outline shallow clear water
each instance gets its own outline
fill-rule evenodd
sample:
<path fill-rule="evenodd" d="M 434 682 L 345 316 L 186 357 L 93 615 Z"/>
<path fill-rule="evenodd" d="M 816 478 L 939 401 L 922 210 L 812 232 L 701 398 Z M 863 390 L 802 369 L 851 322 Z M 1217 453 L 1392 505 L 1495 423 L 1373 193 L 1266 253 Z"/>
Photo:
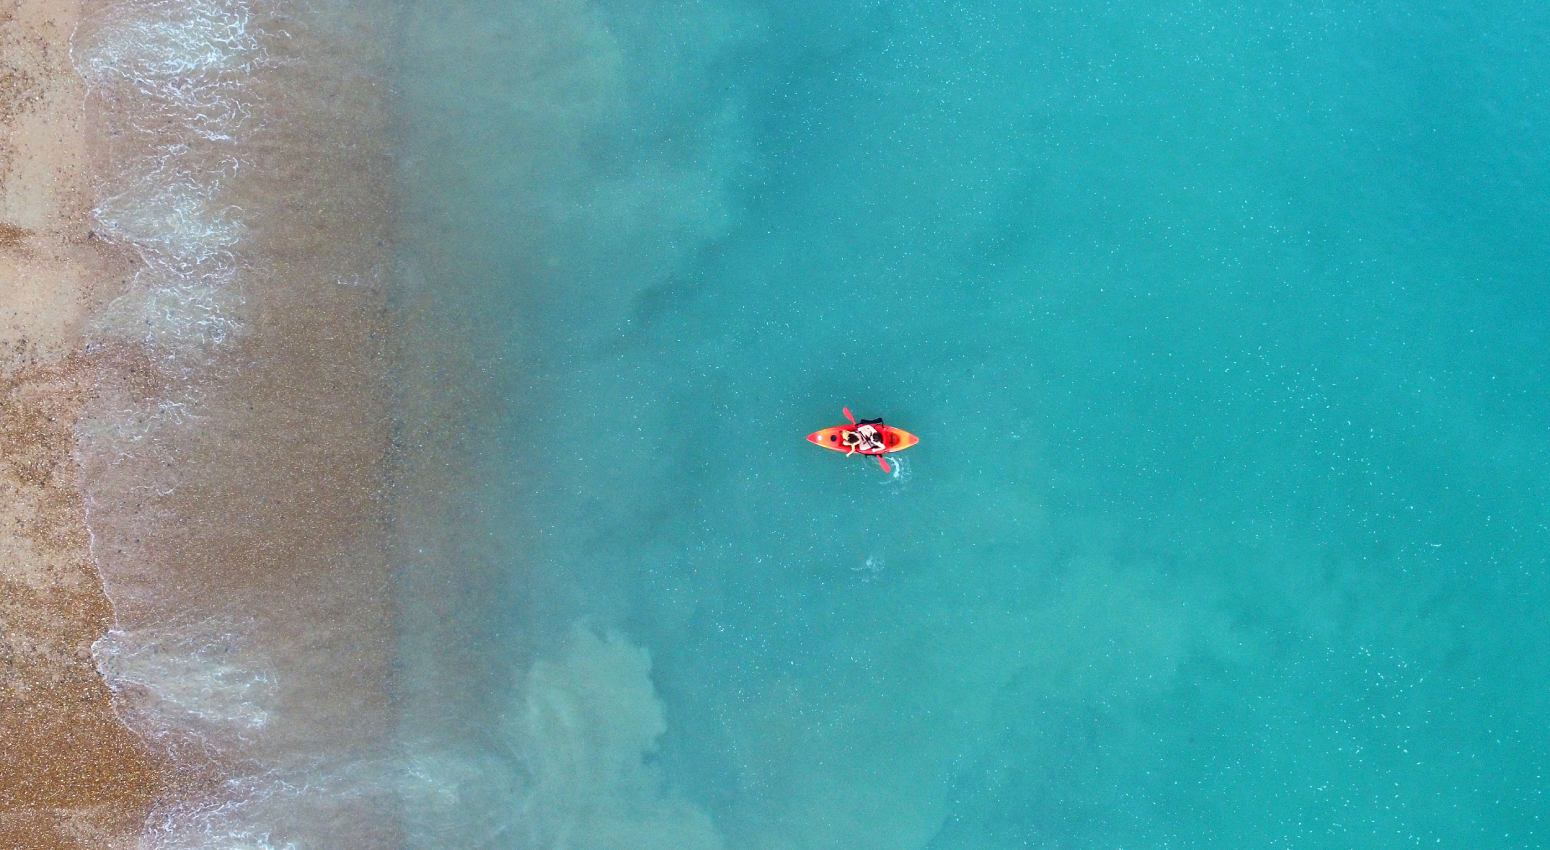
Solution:
<path fill-rule="evenodd" d="M 551 2 L 418 4 L 409 15 L 402 58 L 403 277 L 441 359 L 469 420 L 440 419 L 466 459 L 431 561 L 440 582 L 479 577 L 438 634 L 479 638 L 475 647 L 408 638 L 406 678 L 479 668 L 457 697 L 431 693 L 405 715 L 416 736 L 443 736 L 439 778 L 463 797 L 422 822 L 425 846 L 813 848 L 1535 846 L 1546 841 L 1547 563 L 1546 259 L 1547 17 L 1535 3 L 1486 8 L 1122 3 Z M 893 477 L 803 443 L 847 404 L 921 434 Z M 456 729 L 431 732 L 447 701 L 473 706 Z"/>

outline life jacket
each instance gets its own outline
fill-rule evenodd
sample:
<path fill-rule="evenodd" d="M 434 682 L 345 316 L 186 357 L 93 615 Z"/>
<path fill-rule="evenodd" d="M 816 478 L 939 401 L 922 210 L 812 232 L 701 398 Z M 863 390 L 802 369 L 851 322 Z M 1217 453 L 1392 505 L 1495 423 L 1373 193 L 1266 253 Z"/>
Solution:
<path fill-rule="evenodd" d="M 885 451 L 887 447 L 885 435 L 881 427 L 877 424 L 868 422 L 857 426 L 856 431 L 860 440 L 859 446 L 865 447 L 861 450 L 872 452 Z"/>

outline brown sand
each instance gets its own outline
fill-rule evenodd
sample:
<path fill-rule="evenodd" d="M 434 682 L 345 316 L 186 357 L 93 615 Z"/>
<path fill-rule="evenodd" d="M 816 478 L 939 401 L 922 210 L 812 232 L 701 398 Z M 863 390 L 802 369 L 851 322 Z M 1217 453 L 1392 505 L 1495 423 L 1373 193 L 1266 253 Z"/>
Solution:
<path fill-rule="evenodd" d="M 91 384 L 91 369 L 80 349 L 82 318 L 102 295 L 99 289 L 121 271 L 123 261 L 90 234 L 82 84 L 69 63 L 69 39 L 80 11 L 76 0 L 0 0 L 0 353 L 0 622 L 0 846 L 12 850 L 131 847 L 163 778 L 141 742 L 117 720 L 90 654 L 90 644 L 107 629 L 111 613 L 89 558 L 72 430 Z"/>

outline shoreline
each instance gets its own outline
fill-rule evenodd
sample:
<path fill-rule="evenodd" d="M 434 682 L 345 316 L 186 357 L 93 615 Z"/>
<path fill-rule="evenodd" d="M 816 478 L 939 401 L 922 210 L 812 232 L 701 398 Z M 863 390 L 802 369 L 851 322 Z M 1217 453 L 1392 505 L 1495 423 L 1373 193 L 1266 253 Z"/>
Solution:
<path fill-rule="evenodd" d="M 274 833 L 321 846 L 396 847 L 402 842 L 392 812 L 394 614 L 387 537 L 389 279 L 393 217 L 386 81 L 387 25 L 345 12 L 331 19 L 295 9 L 189 8 L 149 23 L 136 16 L 170 14 L 164 7 L 73 0 L 24 0 L 0 16 L 0 371 L 0 491 L 5 493 L 0 575 L 0 846 L 22 850 L 191 846 Z M 135 26 L 184 27 L 194 36 L 237 34 L 196 57 L 234 124 L 212 136 L 199 109 L 126 84 L 137 63 L 160 63 L 165 45 L 141 45 Z M 140 65 L 175 98 L 188 94 L 186 78 L 160 78 L 162 65 Z M 146 133 L 123 131 L 149 108 L 156 117 Z M 162 159 L 170 144 L 184 151 L 182 163 Z"/>
<path fill-rule="evenodd" d="M 83 324 L 111 293 L 104 291 L 126 271 L 125 257 L 92 235 L 90 165 L 85 86 L 70 61 L 70 40 L 83 11 L 79 0 L 21 0 L 0 14 L 0 347 L 5 353 L 0 369 L 0 493 L 4 493 L 0 562 L 0 765 L 0 845 L 25 850 L 134 847 L 154 799 L 171 782 L 167 769 L 119 719 L 90 649 L 112 624 L 112 610 L 90 555 L 74 428 L 84 410 L 97 367 L 84 350 Z"/>
<path fill-rule="evenodd" d="M 97 231 L 138 256 L 134 278 L 93 323 L 92 342 L 111 361 L 84 424 L 82 466 L 95 552 L 116 622 L 93 651 L 113 690 L 118 712 L 187 778 L 157 804 L 143 840 L 150 846 L 209 846 L 267 841 L 305 846 L 398 847 L 389 759 L 395 728 L 392 675 L 396 644 L 384 497 L 389 444 L 386 299 L 391 262 L 390 139 L 383 67 L 389 26 L 357 11 L 292 4 L 261 7 L 236 0 L 174 8 L 150 2 L 105 6 L 75 38 L 75 59 L 91 89 L 93 131 L 101 137 Z M 164 42 L 146 43 L 144 32 L 168 33 Z"/>

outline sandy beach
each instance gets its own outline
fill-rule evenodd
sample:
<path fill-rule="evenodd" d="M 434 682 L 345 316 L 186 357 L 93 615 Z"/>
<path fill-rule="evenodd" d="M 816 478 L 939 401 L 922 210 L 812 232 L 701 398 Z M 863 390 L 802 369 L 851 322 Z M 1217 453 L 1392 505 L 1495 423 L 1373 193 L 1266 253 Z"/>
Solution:
<path fill-rule="evenodd" d="M 124 260 L 91 234 L 83 85 L 69 63 L 69 40 L 80 10 L 73 0 L 9 0 L 0 7 L 0 351 L 0 523 L 0 779 L 0 846 L 19 849 L 132 847 L 144 817 L 164 781 L 141 742 L 115 718 L 107 689 L 93 663 L 89 646 L 108 628 L 111 612 L 90 559 L 74 451 L 74 426 L 91 383 L 90 364 L 82 351 L 82 320 L 122 269 Z"/>

